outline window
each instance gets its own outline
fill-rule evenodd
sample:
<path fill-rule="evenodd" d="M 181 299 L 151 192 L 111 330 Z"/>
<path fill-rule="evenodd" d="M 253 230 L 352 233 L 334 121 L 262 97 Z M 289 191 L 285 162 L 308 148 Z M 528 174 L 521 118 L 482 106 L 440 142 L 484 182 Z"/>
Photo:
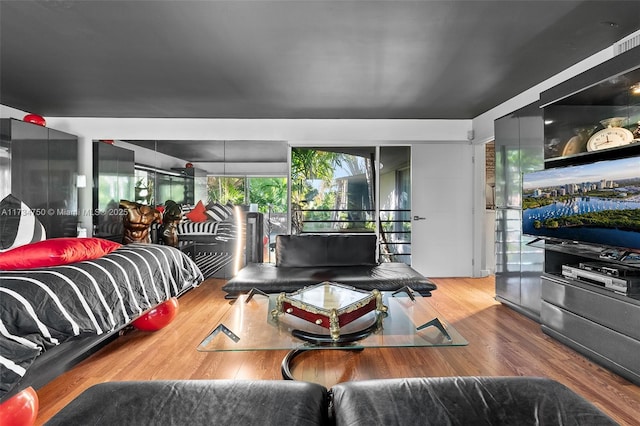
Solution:
<path fill-rule="evenodd" d="M 296 233 L 325 233 L 345 231 L 354 232 L 375 232 L 375 191 L 373 167 L 375 148 L 293 148 L 291 157 L 292 169 L 291 197 L 292 209 L 292 231 Z"/>
<path fill-rule="evenodd" d="M 218 202 L 222 204 L 231 203 L 235 205 L 245 205 L 245 187 L 246 185 L 244 177 L 220 176 L 207 176 L 207 194 L 208 198 L 207 202 Z"/>
<path fill-rule="evenodd" d="M 383 147 L 305 147 L 291 148 L 291 195 L 292 233 L 370 232 L 379 234 L 381 260 L 405 262 L 410 264 L 411 258 L 411 174 L 410 163 L 411 149 L 407 146 L 387 146 Z M 380 166 L 376 174 L 376 164 Z M 379 219 L 375 216 L 379 210 Z"/>

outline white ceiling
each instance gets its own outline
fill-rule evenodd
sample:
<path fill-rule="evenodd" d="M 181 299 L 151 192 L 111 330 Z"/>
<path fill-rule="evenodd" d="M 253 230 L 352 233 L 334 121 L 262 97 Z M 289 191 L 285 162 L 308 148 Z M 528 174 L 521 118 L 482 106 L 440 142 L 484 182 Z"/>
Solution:
<path fill-rule="evenodd" d="M 152 1 L 4 1 L 0 1 L 0 104 L 46 116 L 73 117 L 251 118 L 438 118 L 471 119 L 640 29 L 640 1 L 433 1 L 338 1 L 268 0 L 246 1 Z"/>

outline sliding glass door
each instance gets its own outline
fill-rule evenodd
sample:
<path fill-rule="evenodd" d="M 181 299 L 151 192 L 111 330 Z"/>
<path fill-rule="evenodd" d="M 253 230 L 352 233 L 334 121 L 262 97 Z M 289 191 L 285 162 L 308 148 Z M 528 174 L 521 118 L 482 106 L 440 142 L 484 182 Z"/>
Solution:
<path fill-rule="evenodd" d="M 371 148 L 352 149 L 348 148 L 293 148 L 291 156 L 291 185 L 292 233 L 299 233 L 371 232 L 375 232 L 375 191 L 373 165 L 375 150 Z"/>
<path fill-rule="evenodd" d="M 410 166 L 411 148 L 406 146 L 364 147 L 296 147 L 291 150 L 291 216 L 292 234 L 313 233 L 376 233 L 379 237 L 379 253 L 381 261 L 411 263 L 411 240 L 410 201 L 411 197 Z"/>

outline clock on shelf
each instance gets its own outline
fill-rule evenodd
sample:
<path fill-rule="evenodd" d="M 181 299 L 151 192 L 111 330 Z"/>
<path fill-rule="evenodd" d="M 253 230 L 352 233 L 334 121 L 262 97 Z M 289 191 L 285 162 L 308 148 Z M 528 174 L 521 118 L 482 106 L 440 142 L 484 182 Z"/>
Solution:
<path fill-rule="evenodd" d="M 587 126 L 574 129 L 575 135 L 567 141 L 562 150 L 561 156 L 568 156 L 578 154 L 587 150 L 586 145 L 588 140 L 598 126 L 594 125 L 592 126 Z"/>
<path fill-rule="evenodd" d="M 593 134 L 587 142 L 587 151 L 595 151 L 604 149 L 620 147 L 628 145 L 634 142 L 634 134 L 626 128 L 620 127 L 625 119 L 624 117 L 615 117 L 606 120 L 602 120 L 601 122 L 605 128 Z"/>

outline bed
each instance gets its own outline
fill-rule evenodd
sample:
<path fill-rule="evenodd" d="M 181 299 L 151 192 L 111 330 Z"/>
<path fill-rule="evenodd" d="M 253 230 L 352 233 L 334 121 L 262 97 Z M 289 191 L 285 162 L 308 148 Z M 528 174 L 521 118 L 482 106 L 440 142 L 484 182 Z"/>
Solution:
<path fill-rule="evenodd" d="M 38 388 L 96 349 L 101 342 L 117 337 L 118 332 L 150 309 L 197 286 L 204 279 L 197 265 L 186 254 L 175 248 L 156 244 L 131 244 L 122 246 L 116 243 L 96 238 L 71 238 L 67 239 L 54 239 L 28 244 L 0 254 L 0 298 L 0 402 L 28 386 Z M 67 240 L 74 249 L 65 251 L 65 255 L 71 253 L 71 257 L 52 263 L 65 263 L 57 266 L 33 266 L 33 260 L 40 257 L 46 261 L 52 255 L 44 247 L 60 245 Z M 103 252 L 82 246 L 92 241 L 103 246 L 110 243 Z M 2 262 L 5 255 L 17 250 L 19 258 Z M 86 259 L 73 262 L 73 256 Z"/>
<path fill-rule="evenodd" d="M 216 202 L 206 206 L 200 201 L 194 207 L 188 206 L 182 206 L 183 212 L 183 219 L 176 227 L 179 248 L 193 259 L 202 272 L 205 279 L 210 277 L 221 278 L 228 278 L 234 275 L 235 269 L 249 262 L 262 261 L 263 239 L 263 213 L 244 211 L 241 206 L 223 205 Z M 153 223 L 152 228 L 152 241 L 160 241 L 161 224 Z"/>
<path fill-rule="evenodd" d="M 177 225 L 179 248 L 195 261 L 205 277 L 226 278 L 232 275 L 232 267 L 234 256 L 238 249 L 238 225 L 232 220 L 219 221 L 193 222 L 187 221 Z"/>

